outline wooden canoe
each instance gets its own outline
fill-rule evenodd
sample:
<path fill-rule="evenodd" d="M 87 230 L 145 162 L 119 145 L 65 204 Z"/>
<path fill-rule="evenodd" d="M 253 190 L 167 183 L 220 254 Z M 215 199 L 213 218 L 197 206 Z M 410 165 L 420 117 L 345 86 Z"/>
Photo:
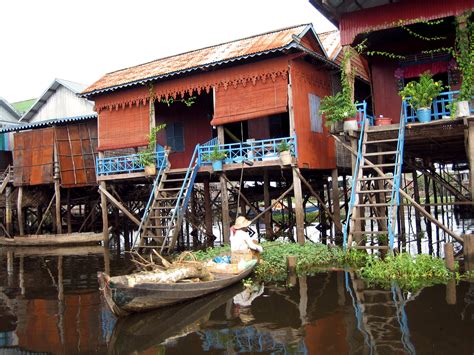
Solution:
<path fill-rule="evenodd" d="M 200 297 L 220 290 L 238 282 L 252 273 L 257 264 L 257 260 L 254 260 L 248 267 L 238 274 L 230 274 L 212 273 L 215 279 L 211 281 L 188 283 L 150 283 L 138 284 L 131 287 L 124 285 L 119 282 L 114 282 L 114 278 L 102 272 L 98 272 L 99 285 L 105 300 L 112 312 L 118 317 L 126 316 L 131 313 L 147 311 L 179 303 Z"/>

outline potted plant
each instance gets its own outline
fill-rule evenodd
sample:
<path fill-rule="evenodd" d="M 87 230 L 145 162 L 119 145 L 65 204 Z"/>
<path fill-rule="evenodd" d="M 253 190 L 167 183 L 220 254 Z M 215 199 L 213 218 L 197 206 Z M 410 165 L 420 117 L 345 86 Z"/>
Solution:
<path fill-rule="evenodd" d="M 472 60 L 472 56 L 474 52 L 474 25 L 467 23 L 467 19 L 462 16 L 464 18 L 459 18 L 456 30 L 456 48 L 454 55 L 459 69 L 461 73 L 462 80 L 459 95 L 457 99 L 454 103 L 455 114 L 451 116 L 460 117 L 470 116 L 470 110 L 469 103 L 471 102 L 474 91 L 474 70 Z"/>
<path fill-rule="evenodd" d="M 381 126 L 388 125 L 392 124 L 392 119 L 388 117 L 384 117 L 383 115 L 379 115 L 379 117 L 376 117 L 375 120 L 375 126 Z"/>
<path fill-rule="evenodd" d="M 216 144 L 210 154 L 204 155 L 203 159 L 207 161 L 211 161 L 212 163 L 213 170 L 214 172 L 218 171 L 222 171 L 223 165 L 223 161 L 227 156 L 226 152 L 218 149 L 220 148 Z"/>
<path fill-rule="evenodd" d="M 277 148 L 282 165 L 287 165 L 291 164 L 292 160 L 290 149 L 290 145 L 284 140 L 282 140 L 278 146 Z"/>
<path fill-rule="evenodd" d="M 157 145 L 156 136 L 158 132 L 166 127 L 166 124 L 162 124 L 152 128 L 150 134 L 148 138 L 149 140 L 148 146 L 143 150 L 138 153 L 138 160 L 140 164 L 144 166 L 144 170 L 146 175 L 156 175 L 156 147 Z"/>
<path fill-rule="evenodd" d="M 420 122 L 427 122 L 431 121 L 431 106 L 434 98 L 436 98 L 443 90 L 442 82 L 440 81 L 435 82 L 432 77 L 431 73 L 428 71 L 420 75 L 419 81 L 409 82 L 399 93 L 402 97 L 417 113 L 417 117 Z"/>

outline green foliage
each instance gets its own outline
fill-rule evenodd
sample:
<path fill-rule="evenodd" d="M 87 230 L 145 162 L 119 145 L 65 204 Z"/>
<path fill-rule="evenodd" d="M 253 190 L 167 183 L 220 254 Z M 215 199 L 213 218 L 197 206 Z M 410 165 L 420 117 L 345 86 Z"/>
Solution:
<path fill-rule="evenodd" d="M 182 102 L 183 103 L 188 107 L 192 106 L 196 101 L 196 96 L 190 96 L 189 98 L 175 99 L 172 97 L 170 97 L 166 99 L 162 99 L 161 102 L 166 104 L 169 106 L 170 106 L 174 103 L 178 102 Z"/>
<path fill-rule="evenodd" d="M 166 127 L 166 124 L 161 124 L 152 128 L 148 137 L 149 142 L 147 147 L 143 151 L 139 152 L 139 163 L 145 166 L 149 166 L 155 163 L 156 151 L 156 147 L 157 143 L 156 138 L 157 133 Z"/>
<path fill-rule="evenodd" d="M 405 253 L 394 256 L 387 256 L 384 260 L 377 258 L 368 259 L 366 265 L 359 270 L 359 274 L 370 283 L 379 285 L 389 287 L 394 280 L 401 288 L 409 290 L 416 290 L 423 287 L 446 282 L 453 277 L 452 273 L 445 267 L 445 262 L 441 259 L 422 254 L 414 256 Z"/>
<path fill-rule="evenodd" d="M 462 76 L 462 81 L 458 100 L 463 101 L 470 101 L 474 93 L 474 24 L 470 21 L 467 20 L 472 13 L 468 13 L 457 23 L 456 32 L 456 48 L 454 52 L 454 56 L 456 60 Z M 466 21 L 465 23 L 461 23 L 461 21 Z"/>
<path fill-rule="evenodd" d="M 227 155 L 226 151 L 220 150 L 218 145 L 215 145 L 212 150 L 211 153 L 203 155 L 203 160 L 208 161 L 215 161 L 224 160 L 227 156 Z"/>
<path fill-rule="evenodd" d="M 340 76 L 342 88 L 343 90 L 334 95 L 324 97 L 321 101 L 319 111 L 320 115 L 324 115 L 326 119 L 326 126 L 330 126 L 332 124 L 343 120 L 346 118 L 355 117 L 357 110 L 355 105 L 353 102 L 351 93 L 352 89 L 350 84 L 350 80 L 353 74 L 346 75 L 344 68 L 352 55 L 352 51 L 346 50 L 343 59 L 341 62 L 341 72 Z"/>
<path fill-rule="evenodd" d="M 205 249 L 207 250 L 200 250 L 192 253 L 196 256 L 196 258 L 199 260 L 203 261 L 212 259 L 217 256 L 223 255 L 230 254 L 230 245 L 223 245 L 225 246 L 221 246 L 210 248 Z"/>
<path fill-rule="evenodd" d="M 403 100 L 406 100 L 408 104 L 416 110 L 423 108 L 430 108 L 432 104 L 433 99 L 437 97 L 444 89 L 441 81 L 435 82 L 432 77 L 431 73 L 427 71 L 421 75 L 419 81 L 412 81 L 407 84 L 399 93 Z"/>
<path fill-rule="evenodd" d="M 290 149 L 290 145 L 284 140 L 282 140 L 278 146 L 277 148 L 278 152 L 280 152 L 289 151 Z"/>

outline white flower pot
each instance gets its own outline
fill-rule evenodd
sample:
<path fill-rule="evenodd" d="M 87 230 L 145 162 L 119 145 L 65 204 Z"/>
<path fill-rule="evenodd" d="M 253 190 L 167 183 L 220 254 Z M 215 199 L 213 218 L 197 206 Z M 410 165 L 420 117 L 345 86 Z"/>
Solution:
<path fill-rule="evenodd" d="M 156 165 L 154 164 L 149 164 L 151 165 L 146 165 L 145 168 L 145 174 L 148 175 L 156 175 Z"/>
<path fill-rule="evenodd" d="M 470 112 L 469 101 L 459 101 L 458 103 L 457 101 L 456 113 L 456 117 L 466 117 L 470 115 Z"/>
<path fill-rule="evenodd" d="M 343 128 L 345 132 L 352 131 L 354 131 L 358 129 L 358 123 L 356 118 L 352 118 L 354 119 L 348 119 L 344 120 L 344 124 Z"/>
<path fill-rule="evenodd" d="M 290 151 L 283 151 L 279 153 L 280 157 L 280 158 L 282 165 L 290 165 L 292 163 L 292 159 Z"/>

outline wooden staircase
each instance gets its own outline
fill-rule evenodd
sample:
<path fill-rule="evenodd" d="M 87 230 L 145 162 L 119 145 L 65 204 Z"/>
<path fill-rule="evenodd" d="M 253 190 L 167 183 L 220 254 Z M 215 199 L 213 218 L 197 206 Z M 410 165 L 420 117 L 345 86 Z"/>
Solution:
<path fill-rule="evenodd" d="M 359 142 L 355 173 L 353 177 L 350 206 L 344 230 L 344 247 L 359 249 L 392 249 L 394 241 L 397 211 L 399 203 L 399 190 L 403 159 L 404 131 L 405 126 L 403 117 L 401 117 L 400 129 L 398 138 L 373 140 L 371 132 L 367 118 L 363 120 Z M 386 177 L 381 177 L 377 175 L 372 167 L 376 167 L 387 172 Z M 365 159 L 371 162 L 374 166 L 367 165 Z"/>
<path fill-rule="evenodd" d="M 157 176 L 152 193 L 151 192 L 149 203 L 142 219 L 139 245 L 137 249 L 153 249 L 160 253 L 169 252 L 173 250 L 180 232 L 184 216 L 193 187 L 195 178 L 200 166 L 196 149 L 188 169 L 172 169 L 168 166 L 162 173 Z"/>
<path fill-rule="evenodd" d="M 0 175 L 0 194 L 2 194 L 5 190 L 7 186 L 10 182 L 13 182 L 13 168 L 10 164 Z"/>

